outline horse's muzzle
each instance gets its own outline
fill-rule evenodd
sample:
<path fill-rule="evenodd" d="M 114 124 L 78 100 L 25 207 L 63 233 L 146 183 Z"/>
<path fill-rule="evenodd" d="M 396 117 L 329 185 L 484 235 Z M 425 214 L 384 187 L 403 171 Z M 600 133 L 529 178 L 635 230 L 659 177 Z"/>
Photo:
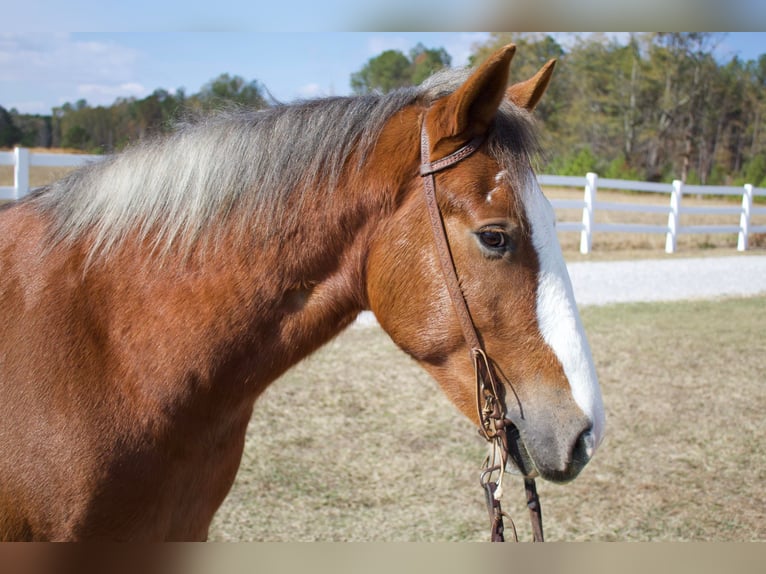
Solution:
<path fill-rule="evenodd" d="M 592 457 L 597 445 L 591 426 L 586 427 L 571 444 L 571 448 L 559 450 L 557 456 L 550 456 L 556 449 L 535 449 L 533 444 L 528 444 L 515 425 L 507 424 L 509 455 L 509 461 L 506 465 L 506 471 L 516 474 L 521 474 L 526 478 L 540 477 L 548 481 L 559 483 L 566 483 L 576 478 Z M 531 443 L 534 443 L 534 437 L 527 437 Z"/>

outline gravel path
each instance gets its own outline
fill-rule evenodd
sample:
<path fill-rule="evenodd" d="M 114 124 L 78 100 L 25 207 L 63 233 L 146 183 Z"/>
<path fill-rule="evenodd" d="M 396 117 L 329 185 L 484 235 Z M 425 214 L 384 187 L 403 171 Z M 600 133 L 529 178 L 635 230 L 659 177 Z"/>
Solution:
<path fill-rule="evenodd" d="M 766 256 L 742 256 L 692 258 L 678 258 L 601 262 L 579 262 L 567 264 L 577 301 L 580 306 L 643 301 L 668 301 L 692 299 L 707 299 L 729 296 L 749 296 L 766 293 Z M 363 312 L 357 320 L 357 325 L 377 325 L 376 321 L 371 312 Z"/>
<path fill-rule="evenodd" d="M 669 301 L 689 299 L 707 299 L 725 296 L 749 296 L 766 292 L 766 256 L 732 256 L 726 257 L 657 259 L 608 262 L 586 262 L 570 263 L 568 267 L 578 305 L 600 305 L 612 303 L 647 301 Z"/>

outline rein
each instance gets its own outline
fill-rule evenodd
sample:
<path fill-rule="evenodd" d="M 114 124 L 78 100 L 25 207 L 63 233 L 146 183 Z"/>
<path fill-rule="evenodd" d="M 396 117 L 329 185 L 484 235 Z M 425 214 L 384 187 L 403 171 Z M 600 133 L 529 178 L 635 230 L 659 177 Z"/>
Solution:
<path fill-rule="evenodd" d="M 451 300 L 470 351 L 475 373 L 476 403 L 480 424 L 479 432 L 492 446 L 491 454 L 487 457 L 482 468 L 480 483 L 485 493 L 490 522 L 491 542 L 504 542 L 504 528 L 503 517 L 508 518 L 513 531 L 513 540 L 518 541 L 516 529 L 510 516 L 502 510 L 500 503 L 502 495 L 502 482 L 507 460 L 510 454 L 508 429 L 517 432 L 512 422 L 506 418 L 505 406 L 498 391 L 498 384 L 489 359 L 472 319 L 460 285 L 435 192 L 435 179 L 434 174 L 456 164 L 476 151 L 484 141 L 483 137 L 475 138 L 451 154 L 434 162 L 430 162 L 430 144 L 424 120 L 421 127 L 421 159 L 420 174 L 423 179 L 425 200 L 441 268 Z M 525 478 L 524 482 L 534 542 L 543 542 L 541 509 L 534 479 Z M 496 480 L 492 480 L 493 473 L 498 473 Z"/>

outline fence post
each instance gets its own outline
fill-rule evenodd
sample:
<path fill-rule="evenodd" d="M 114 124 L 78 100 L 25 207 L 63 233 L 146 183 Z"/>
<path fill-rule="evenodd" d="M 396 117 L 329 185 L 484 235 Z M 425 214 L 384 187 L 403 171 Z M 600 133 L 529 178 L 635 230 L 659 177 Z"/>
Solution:
<path fill-rule="evenodd" d="M 744 189 L 742 203 L 742 210 L 740 218 L 740 230 L 738 236 L 738 242 L 737 251 L 744 251 L 748 249 L 748 240 L 750 221 L 753 199 L 753 184 L 745 184 Z"/>
<path fill-rule="evenodd" d="M 598 177 L 596 173 L 588 172 L 586 175 L 586 184 L 584 190 L 584 199 L 585 205 L 583 208 L 582 219 L 583 229 L 581 232 L 580 253 L 584 254 L 589 254 L 592 247 L 592 240 L 594 217 L 594 205 L 596 201 L 597 189 L 597 181 Z"/>
<path fill-rule="evenodd" d="M 668 218 L 668 231 L 666 237 L 666 241 L 665 252 L 669 254 L 675 252 L 677 244 L 677 238 L 679 226 L 679 219 L 681 203 L 683 192 L 683 184 L 681 180 L 674 180 L 672 184 L 672 190 L 670 200 L 670 210 Z"/>
<path fill-rule="evenodd" d="M 14 199 L 20 199 L 29 193 L 29 149 L 17 147 L 14 150 L 15 159 L 14 172 Z"/>

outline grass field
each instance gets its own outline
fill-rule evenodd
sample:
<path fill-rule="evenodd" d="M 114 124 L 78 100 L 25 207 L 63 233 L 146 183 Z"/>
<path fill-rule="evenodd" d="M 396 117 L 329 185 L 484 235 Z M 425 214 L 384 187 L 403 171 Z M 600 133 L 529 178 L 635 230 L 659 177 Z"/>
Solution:
<path fill-rule="evenodd" d="M 763 337 L 766 297 L 702 302 L 585 307 L 582 315 L 592 345 L 607 412 L 607 438 L 591 464 L 569 486 L 539 482 L 547 540 L 766 541 L 766 424 L 766 341 Z M 210 533 L 213 540 L 434 541 L 479 541 L 487 539 L 487 519 L 477 473 L 486 448 L 474 429 L 447 401 L 434 382 L 396 348 L 378 328 L 353 327 L 270 387 L 256 406 L 237 483 L 217 516 Z M 520 480 L 508 477 L 504 505 L 516 522 L 522 540 L 530 537 Z"/>

